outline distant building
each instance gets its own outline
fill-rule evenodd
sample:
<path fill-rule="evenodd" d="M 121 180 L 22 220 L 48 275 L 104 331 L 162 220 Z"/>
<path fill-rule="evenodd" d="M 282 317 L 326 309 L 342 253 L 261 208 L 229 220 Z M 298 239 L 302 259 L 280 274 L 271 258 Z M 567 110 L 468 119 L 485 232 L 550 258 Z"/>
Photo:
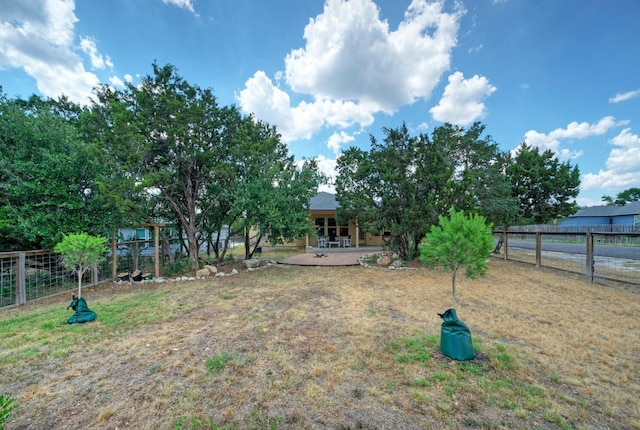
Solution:
<path fill-rule="evenodd" d="M 626 206 L 597 206 L 584 208 L 558 223 L 562 226 L 571 226 L 598 227 L 599 230 L 606 231 L 626 231 L 635 230 L 640 231 L 640 201 L 628 203 Z"/>

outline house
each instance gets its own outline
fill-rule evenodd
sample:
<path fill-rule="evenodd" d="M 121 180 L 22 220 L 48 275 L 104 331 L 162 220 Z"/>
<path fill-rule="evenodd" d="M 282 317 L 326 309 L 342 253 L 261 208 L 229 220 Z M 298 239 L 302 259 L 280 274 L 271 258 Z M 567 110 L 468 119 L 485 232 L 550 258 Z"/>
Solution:
<path fill-rule="evenodd" d="M 313 237 L 305 237 L 305 246 L 318 246 L 318 239 L 335 237 L 340 239 L 351 238 L 351 247 L 370 246 L 379 246 L 383 243 L 380 235 L 364 232 L 360 230 L 356 220 L 352 219 L 346 225 L 338 225 L 337 220 L 337 210 L 340 206 L 336 199 L 335 194 L 324 192 L 320 192 L 310 200 L 309 213 L 315 227 L 316 235 Z"/>
<path fill-rule="evenodd" d="M 601 231 L 640 231 L 640 201 L 628 203 L 624 206 L 597 206 L 584 208 L 563 220 L 559 224 L 564 227 L 577 227 L 590 228 Z"/>

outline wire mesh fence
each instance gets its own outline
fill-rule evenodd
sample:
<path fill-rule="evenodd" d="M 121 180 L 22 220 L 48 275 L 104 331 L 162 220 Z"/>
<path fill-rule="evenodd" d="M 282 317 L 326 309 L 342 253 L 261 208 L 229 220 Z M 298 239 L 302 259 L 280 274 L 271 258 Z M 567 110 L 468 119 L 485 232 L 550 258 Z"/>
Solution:
<path fill-rule="evenodd" d="M 50 251 L 25 251 L 23 252 L 0 252 L 0 307 L 17 305 L 58 293 L 70 291 L 78 286 L 77 274 L 62 266 L 60 256 Z M 83 273 L 82 286 L 90 286 L 106 281 L 117 280 L 119 274 L 130 274 L 138 269 L 147 277 L 159 276 L 165 273 L 172 274 L 187 269 L 185 248 L 181 240 L 176 239 L 163 242 L 159 245 L 156 265 L 156 253 L 154 241 L 144 240 L 117 243 L 114 255 L 113 244 L 109 243 L 109 250 L 99 264 Z"/>
<path fill-rule="evenodd" d="M 583 274 L 591 280 L 598 279 L 619 281 L 629 283 L 640 284 L 640 233 L 580 232 L 541 231 L 537 232 L 525 231 L 508 231 L 506 232 L 494 232 L 497 241 L 503 241 L 500 250 L 501 256 L 506 259 L 531 264 L 542 267 L 548 267 Z"/>
<path fill-rule="evenodd" d="M 22 252 L 0 253 L 0 307 L 23 303 L 71 289 L 77 284 L 77 275 L 63 267 L 57 254 L 47 251 L 28 251 Z M 90 284 L 93 278 L 92 271 L 87 271 L 83 277 L 83 284 Z"/>
<path fill-rule="evenodd" d="M 17 265 L 18 255 L 7 255 L 0 258 L 0 307 L 12 305 L 16 303 L 17 297 Z"/>
<path fill-rule="evenodd" d="M 593 252 L 594 256 L 593 267 L 593 271 L 594 277 L 609 279 L 637 284 L 640 284 L 640 233 L 623 235 L 604 233 L 593 233 Z"/>

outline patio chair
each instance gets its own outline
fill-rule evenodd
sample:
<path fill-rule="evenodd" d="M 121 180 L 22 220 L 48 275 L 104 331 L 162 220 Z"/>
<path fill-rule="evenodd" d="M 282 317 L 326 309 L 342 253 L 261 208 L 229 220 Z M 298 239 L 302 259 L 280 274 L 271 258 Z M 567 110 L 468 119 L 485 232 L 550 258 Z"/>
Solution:
<path fill-rule="evenodd" d="M 344 238 L 343 240 L 343 244 L 342 246 L 346 248 L 347 247 L 351 247 L 351 236 L 347 237 L 349 238 Z"/>
<path fill-rule="evenodd" d="M 319 236 L 318 241 L 318 247 L 321 248 L 326 248 L 326 238 L 320 238 Z"/>

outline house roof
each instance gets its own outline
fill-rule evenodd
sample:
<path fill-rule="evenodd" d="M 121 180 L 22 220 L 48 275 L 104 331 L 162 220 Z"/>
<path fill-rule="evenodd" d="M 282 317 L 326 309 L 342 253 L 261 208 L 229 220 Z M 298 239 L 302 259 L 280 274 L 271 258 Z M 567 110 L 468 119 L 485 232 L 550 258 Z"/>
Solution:
<path fill-rule="evenodd" d="M 581 209 L 569 218 L 582 217 L 600 217 L 607 216 L 611 217 L 615 216 L 634 215 L 640 214 L 640 201 L 638 201 L 629 203 L 624 206 L 598 206 L 588 207 Z"/>
<path fill-rule="evenodd" d="M 333 211 L 340 207 L 339 203 L 336 200 L 336 195 L 326 192 L 319 192 L 318 194 L 310 199 L 310 210 L 328 210 Z"/>

